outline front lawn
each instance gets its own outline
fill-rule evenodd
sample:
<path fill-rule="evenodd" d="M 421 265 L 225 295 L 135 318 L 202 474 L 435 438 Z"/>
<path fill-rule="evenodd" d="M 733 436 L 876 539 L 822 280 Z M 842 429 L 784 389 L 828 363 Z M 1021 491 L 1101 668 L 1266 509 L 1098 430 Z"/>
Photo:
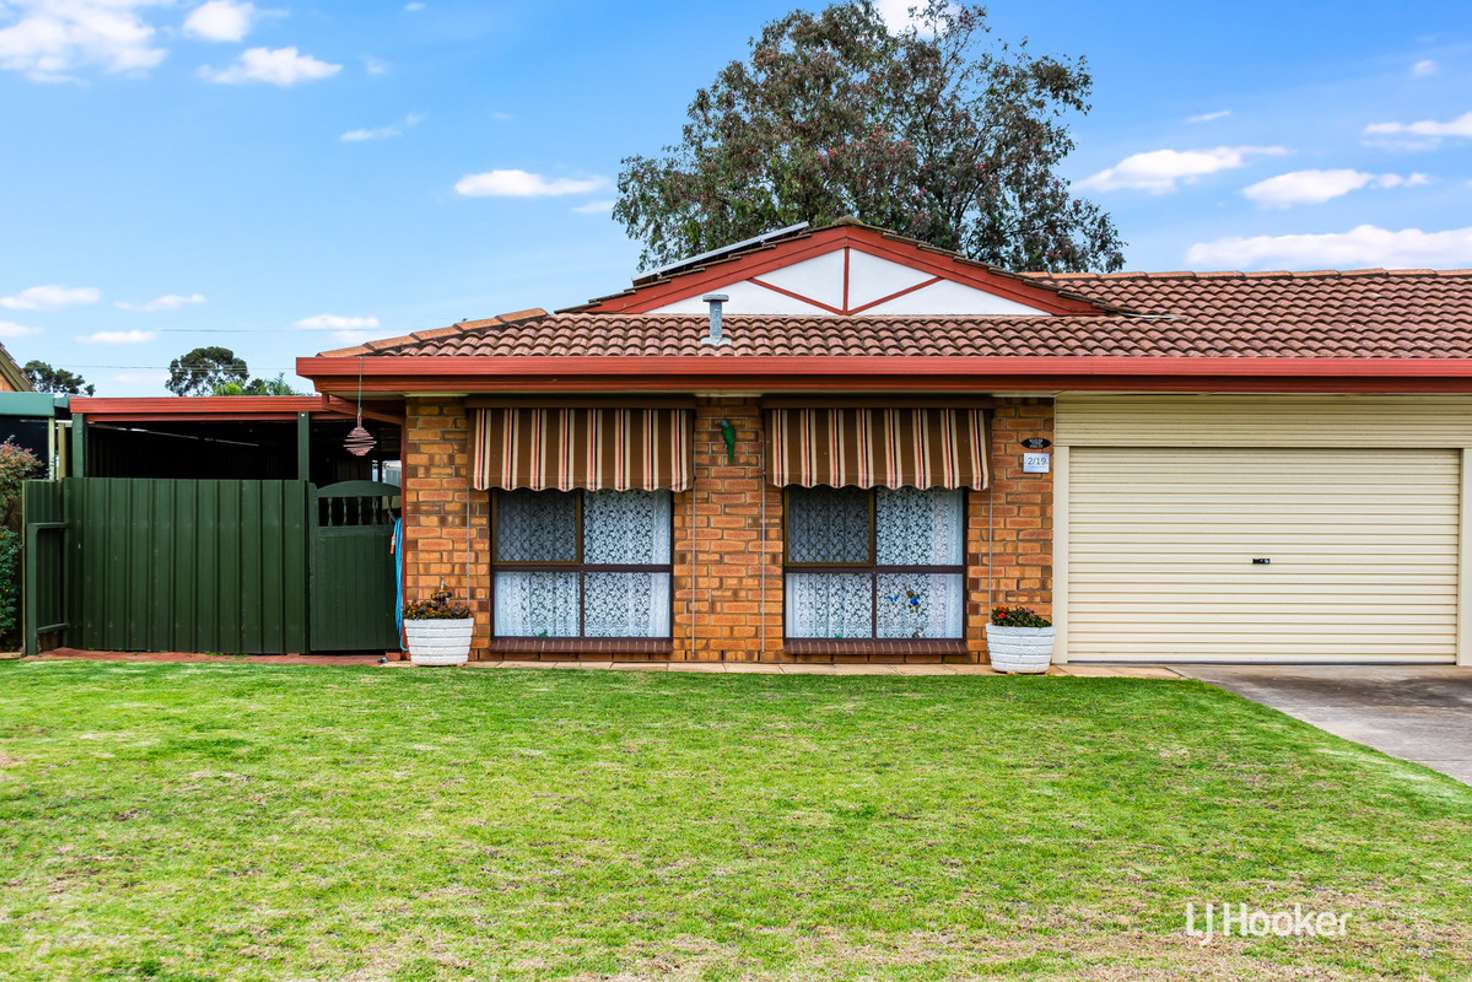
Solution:
<path fill-rule="evenodd" d="M 1067 977 L 1461 975 L 1472 958 L 1472 788 L 1353 745 L 1200 683 L 1080 679 L 722 676 L 631 672 L 507 671 L 27 662 L 0 665 L 0 977 L 387 978 L 634 975 L 930 978 L 985 973 Z M 1203 947 L 1183 934 L 1186 901 L 1349 912 L 1346 939 L 1222 939 Z"/>

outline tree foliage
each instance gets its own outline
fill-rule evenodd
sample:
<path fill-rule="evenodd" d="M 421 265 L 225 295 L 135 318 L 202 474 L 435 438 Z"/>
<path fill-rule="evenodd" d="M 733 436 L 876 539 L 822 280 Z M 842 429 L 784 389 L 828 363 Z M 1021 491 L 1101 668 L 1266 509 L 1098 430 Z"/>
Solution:
<path fill-rule="evenodd" d="M 983 7 L 921 0 L 910 27 L 892 34 L 871 0 L 850 0 L 813 13 L 799 10 L 768 24 L 752 42 L 748 60 L 731 62 L 691 101 L 680 141 L 656 159 L 637 155 L 623 160 L 614 215 L 644 246 L 641 259 L 646 268 L 799 222 L 827 224 L 847 215 L 1004 268 L 1044 270 L 1118 269 L 1123 265 L 1122 242 L 1110 217 L 1091 202 L 1073 196 L 1056 168 L 1074 146 L 1065 123 L 1070 114 L 1087 112 L 1092 81 L 1084 60 L 1030 54 L 1025 41 L 1012 46 L 992 38 Z"/>
<path fill-rule="evenodd" d="M 24 365 L 22 371 L 36 391 L 63 394 L 74 394 L 90 396 L 95 393 L 95 386 L 88 384 L 82 376 L 64 369 L 58 369 L 43 361 L 31 360 Z"/>
<path fill-rule="evenodd" d="M 0 444 L 0 647 L 10 650 L 19 645 L 21 579 L 21 493 L 24 480 L 44 475 L 44 465 L 33 452 L 7 440 Z"/>
<path fill-rule="evenodd" d="M 284 372 L 271 379 L 255 378 L 244 384 L 237 381 L 231 381 L 216 384 L 212 391 L 212 395 L 285 396 L 300 395 L 304 394 L 296 390 L 284 379 Z"/>
<path fill-rule="evenodd" d="M 247 382 L 249 375 L 247 364 L 230 349 L 218 346 L 196 348 L 172 360 L 169 367 L 170 379 L 164 384 L 168 390 L 179 396 L 197 395 L 213 393 L 218 387 L 233 382 L 243 384 Z"/>

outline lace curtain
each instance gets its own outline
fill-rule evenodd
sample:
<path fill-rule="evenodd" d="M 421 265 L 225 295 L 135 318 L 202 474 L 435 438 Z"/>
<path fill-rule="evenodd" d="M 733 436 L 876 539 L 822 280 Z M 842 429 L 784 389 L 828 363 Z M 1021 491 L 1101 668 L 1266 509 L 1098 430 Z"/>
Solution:
<path fill-rule="evenodd" d="M 868 492 L 858 488 L 813 488 L 793 491 L 787 498 L 788 560 L 794 563 L 827 564 L 869 563 L 870 559 L 870 501 Z"/>
<path fill-rule="evenodd" d="M 502 571 L 495 574 L 494 630 L 502 637 L 668 637 L 671 631 L 669 572 L 537 571 Z M 583 493 L 583 564 L 588 565 L 663 565 L 671 562 L 671 494 L 664 491 L 601 491 Z M 500 562 L 559 561 L 572 562 L 577 560 L 577 493 L 519 491 L 503 493 L 498 500 L 496 558 Z"/>
<path fill-rule="evenodd" d="M 961 566 L 964 562 L 964 491 L 922 489 L 875 489 L 873 503 L 873 557 L 870 553 L 870 497 L 864 489 L 813 489 L 789 494 L 787 513 L 789 562 L 816 564 L 872 564 L 880 566 Z M 958 638 L 964 636 L 964 573 L 858 572 L 811 573 L 793 569 L 785 575 L 786 631 L 789 637 L 850 638 Z"/>
<path fill-rule="evenodd" d="M 964 506 L 963 491 L 902 489 L 876 490 L 876 564 L 883 565 L 958 565 L 963 564 Z"/>
<path fill-rule="evenodd" d="M 577 534 L 577 497 L 575 492 L 519 490 L 501 493 L 497 501 L 496 560 L 502 562 L 572 562 L 576 560 Z"/>
<path fill-rule="evenodd" d="M 877 575 L 876 618 L 876 636 L 880 638 L 959 638 L 963 636 L 964 592 L 963 574 L 901 574 L 887 573 Z"/>
<path fill-rule="evenodd" d="M 872 573 L 837 574 L 789 572 L 785 577 L 786 633 L 790 637 L 829 638 L 869 638 L 872 634 Z"/>
<path fill-rule="evenodd" d="M 584 502 L 584 562 L 588 564 L 611 565 L 663 565 L 671 562 L 671 493 L 664 491 L 598 491 L 585 493 Z"/>
<path fill-rule="evenodd" d="M 579 619 L 579 601 L 578 574 L 574 572 L 502 572 L 495 575 L 494 623 L 497 635 L 515 637 L 574 637 L 578 635 Z"/>

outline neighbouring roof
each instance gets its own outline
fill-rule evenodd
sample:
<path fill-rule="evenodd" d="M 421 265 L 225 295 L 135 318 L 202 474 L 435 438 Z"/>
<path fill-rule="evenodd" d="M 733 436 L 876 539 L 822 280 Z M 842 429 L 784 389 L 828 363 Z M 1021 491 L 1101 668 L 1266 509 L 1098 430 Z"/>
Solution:
<path fill-rule="evenodd" d="M 17 392 L 33 392 L 34 388 L 19 364 L 2 344 L 0 344 L 0 377 L 4 382 L 3 390 Z"/>
<path fill-rule="evenodd" d="M 527 310 L 327 352 L 323 356 L 398 356 L 520 358 L 813 356 L 892 357 L 1128 357 L 1442 359 L 1472 358 L 1472 271 L 1367 270 L 1339 273 L 1262 273 L 1070 274 L 1036 278 L 1067 282 L 1073 291 L 1137 313 L 1127 315 L 831 317 L 728 315 L 723 319 L 729 346 L 702 345 L 709 322 L 704 315 L 563 313 Z"/>

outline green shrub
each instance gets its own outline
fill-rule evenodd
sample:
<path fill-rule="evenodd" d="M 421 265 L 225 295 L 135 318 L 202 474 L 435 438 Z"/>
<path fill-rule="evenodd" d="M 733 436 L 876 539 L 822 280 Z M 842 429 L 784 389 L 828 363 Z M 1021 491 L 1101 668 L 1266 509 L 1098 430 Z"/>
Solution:
<path fill-rule="evenodd" d="M 21 535 L 12 529 L 0 527 L 0 648 L 13 651 L 20 646 L 19 632 L 20 626 Z"/>

